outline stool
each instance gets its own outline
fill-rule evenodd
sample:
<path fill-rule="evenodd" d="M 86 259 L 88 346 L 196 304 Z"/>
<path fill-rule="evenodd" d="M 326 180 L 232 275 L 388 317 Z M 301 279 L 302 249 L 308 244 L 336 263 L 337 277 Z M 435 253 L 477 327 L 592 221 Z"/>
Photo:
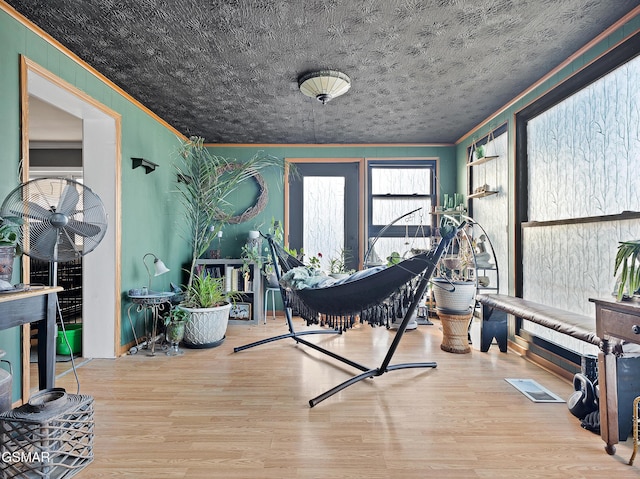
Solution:
<path fill-rule="evenodd" d="M 276 319 L 275 310 L 275 292 L 280 292 L 279 288 L 265 287 L 264 310 L 264 322 L 266 325 L 267 315 L 268 305 L 268 301 L 269 293 L 271 293 L 272 311 L 273 319 Z"/>

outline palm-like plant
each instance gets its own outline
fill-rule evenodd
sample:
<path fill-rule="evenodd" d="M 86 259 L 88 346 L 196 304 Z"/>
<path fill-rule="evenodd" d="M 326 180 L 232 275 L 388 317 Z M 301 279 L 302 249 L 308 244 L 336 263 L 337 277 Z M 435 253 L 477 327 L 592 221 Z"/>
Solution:
<path fill-rule="evenodd" d="M 632 295 L 640 289 L 640 240 L 633 240 L 631 241 L 620 242 L 615 260 L 614 271 L 614 276 L 617 274 L 619 269 L 621 268 L 617 293 L 617 299 L 621 300 L 625 294 Z"/>
<path fill-rule="evenodd" d="M 190 244 L 192 255 L 187 288 L 191 287 L 194 277 L 196 262 L 207 250 L 210 244 L 233 215 L 233 205 L 229 203 L 229 197 L 243 182 L 257 177 L 259 172 L 271 167 L 284 168 L 285 160 L 259 152 L 245 163 L 211 154 L 204 145 L 204 138 L 192 137 L 182 143 L 179 156 L 180 162 L 174 165 L 178 176 L 177 188 L 184 208 L 187 222 L 185 238 Z"/>

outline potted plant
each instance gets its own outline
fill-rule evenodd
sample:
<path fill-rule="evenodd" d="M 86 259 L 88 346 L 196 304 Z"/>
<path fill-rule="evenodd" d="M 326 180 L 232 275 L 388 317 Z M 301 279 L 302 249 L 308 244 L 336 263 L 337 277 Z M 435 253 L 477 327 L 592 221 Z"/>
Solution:
<path fill-rule="evenodd" d="M 259 152 L 244 163 L 211 154 L 204 145 L 204 138 L 192 137 L 182 143 L 179 153 L 179 160 L 174 166 L 177 173 L 177 191 L 185 211 L 186 225 L 183 236 L 190 245 L 191 256 L 185 293 L 185 299 L 181 306 L 192 314 L 185 330 L 185 345 L 195 347 L 212 347 L 221 343 L 225 335 L 229 315 L 230 303 L 223 307 L 219 315 L 227 318 L 210 319 L 221 324 L 203 325 L 207 320 L 202 310 L 222 302 L 231 294 L 224 291 L 224 282 L 222 278 L 214 278 L 202 271 L 196 273 L 196 261 L 206 253 L 214 239 L 218 237 L 224 226 L 234 218 L 234 207 L 229 200 L 231 195 L 245 182 L 260 177 L 259 172 L 271 167 L 284 168 L 284 160 Z M 247 216 L 243 213 L 240 218 Z"/>
<path fill-rule="evenodd" d="M 632 240 L 619 243 L 618 250 L 615 258 L 614 271 L 614 276 L 618 274 L 618 270 L 620 270 L 620 274 L 617 279 L 616 288 L 616 293 L 618 301 L 638 295 L 640 290 L 640 240 Z"/>
<path fill-rule="evenodd" d="M 474 254 L 472 250 L 473 246 L 464 230 L 460 230 L 451 242 L 447 250 L 443 254 L 436 268 L 432 281 L 437 308 L 444 311 L 461 314 L 468 312 L 472 306 L 476 290 L 476 283 L 474 278 L 475 266 Z M 448 224 L 440 228 L 449 228 Z M 443 231 L 443 236 L 447 233 Z"/>
<path fill-rule="evenodd" d="M 190 317 L 189 313 L 184 309 L 183 309 L 174 305 L 169 312 L 164 321 L 165 327 L 165 333 L 167 341 L 172 345 L 166 355 L 173 356 L 181 355 L 184 353 L 178 348 L 180 341 L 184 339 L 185 326 Z"/>
<path fill-rule="evenodd" d="M 17 254 L 20 254 L 20 249 L 18 244 L 20 236 L 21 219 L 15 217 L 0 218 L 0 280 L 10 283 L 12 278 L 14 259 Z"/>
<path fill-rule="evenodd" d="M 239 293 L 225 290 L 224 277 L 212 277 L 206 269 L 202 268 L 193 276 L 191 284 L 184 293 L 184 297 L 177 307 L 189 314 L 185 325 L 184 336 L 184 345 L 193 348 L 211 348 L 222 344 L 225 338 L 231 306 L 236 299 Z"/>
<path fill-rule="evenodd" d="M 260 172 L 268 168 L 275 167 L 284 168 L 284 160 L 259 152 L 247 161 L 242 163 L 235 160 L 211 154 L 204 145 L 204 138 L 192 137 L 182 143 L 179 155 L 180 161 L 174 165 L 177 173 L 177 190 L 186 214 L 186 229 L 183 236 L 191 245 L 191 259 L 188 271 L 187 289 L 193 281 L 197 260 L 205 254 L 213 241 L 234 215 L 234 207 L 229 201 L 230 195 L 234 192 L 245 182 L 258 177 Z"/>
<path fill-rule="evenodd" d="M 355 270 L 347 267 L 347 264 L 350 258 L 348 251 L 342 247 L 337 257 L 331 257 L 329 260 L 329 275 L 337 279 L 340 279 L 348 276 L 354 273 Z"/>
<path fill-rule="evenodd" d="M 242 250 L 243 270 L 248 269 L 248 264 L 252 262 L 256 264 L 265 278 L 268 288 L 278 288 L 279 286 L 275 270 L 275 266 L 273 262 L 268 244 L 262 242 L 262 251 L 252 245 L 248 244 L 244 245 Z M 271 236 L 276 244 L 283 246 L 284 233 L 281 222 L 272 217 L 270 226 L 268 230 L 267 235 Z M 298 257 L 297 251 L 284 247 L 284 250 L 296 257 Z"/>
<path fill-rule="evenodd" d="M 468 340 L 468 329 L 472 317 L 475 294 L 478 289 L 472 273 L 475 268 L 475 264 L 471 241 L 462 229 L 453 239 L 448 249 L 442 256 L 437 266 L 435 274 L 431 281 L 436 305 L 436 310 L 442 324 L 443 338 L 441 349 L 449 352 L 460 353 L 471 352 Z M 447 231 L 442 231 L 444 237 Z M 442 227 L 449 228 L 450 224 Z"/>

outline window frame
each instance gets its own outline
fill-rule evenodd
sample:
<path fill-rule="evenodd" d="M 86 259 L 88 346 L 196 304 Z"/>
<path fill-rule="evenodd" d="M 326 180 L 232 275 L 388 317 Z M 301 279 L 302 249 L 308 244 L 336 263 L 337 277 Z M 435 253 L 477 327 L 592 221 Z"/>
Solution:
<path fill-rule="evenodd" d="M 425 198 L 430 199 L 432 207 L 437 204 L 437 159 L 387 159 L 383 160 L 368 160 L 367 165 L 367 205 L 366 238 L 377 238 L 385 227 L 386 229 L 380 237 L 389 237 L 394 238 L 403 237 L 408 234 L 414 236 L 419 233 L 428 236 L 433 236 L 432 232 L 436 221 L 430 211 L 422 211 L 423 224 L 413 224 L 408 226 L 404 223 L 387 227 L 388 225 L 373 224 L 373 204 L 375 199 L 408 199 Z M 431 190 L 430 194 L 419 195 L 415 194 L 372 194 L 372 172 L 374 168 L 397 169 L 423 169 L 431 171 Z M 426 222 L 423 218 L 429 218 Z M 420 229 L 424 228 L 424 234 Z"/>

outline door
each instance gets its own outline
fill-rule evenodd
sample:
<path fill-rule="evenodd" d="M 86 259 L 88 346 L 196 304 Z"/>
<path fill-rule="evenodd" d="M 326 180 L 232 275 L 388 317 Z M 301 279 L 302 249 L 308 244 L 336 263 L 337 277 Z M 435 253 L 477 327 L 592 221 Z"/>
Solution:
<path fill-rule="evenodd" d="M 347 269 L 357 269 L 361 255 L 360 249 L 359 226 L 361 221 L 359 213 L 359 161 L 355 162 L 323 163 L 296 163 L 296 175 L 289 180 L 288 193 L 289 223 L 289 247 L 303 253 L 306 264 L 314 256 L 319 258 L 321 267 L 325 271 L 330 271 L 330 259 L 337 259 L 344 250 Z"/>

